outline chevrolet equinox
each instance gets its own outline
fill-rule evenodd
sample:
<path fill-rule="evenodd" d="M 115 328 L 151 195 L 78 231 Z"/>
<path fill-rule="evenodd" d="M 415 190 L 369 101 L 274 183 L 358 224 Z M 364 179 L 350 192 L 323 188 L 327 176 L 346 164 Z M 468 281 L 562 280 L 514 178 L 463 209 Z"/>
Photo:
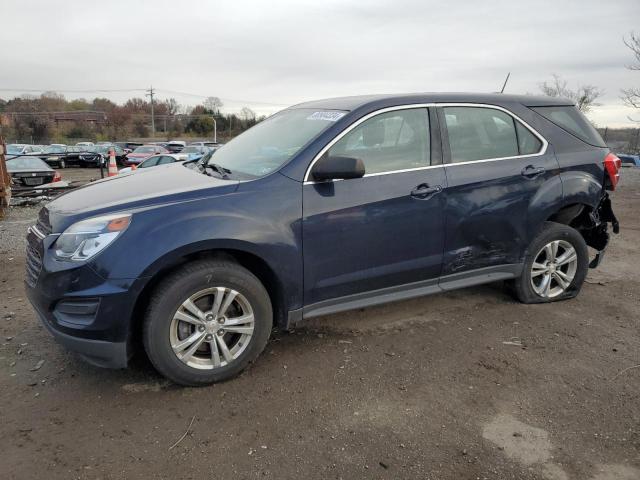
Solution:
<path fill-rule="evenodd" d="M 235 376 L 262 353 L 274 326 L 288 330 L 308 318 L 501 280 L 524 303 L 554 302 L 577 296 L 589 268 L 598 266 L 608 241 L 608 224 L 619 231 L 608 194 L 618 184 L 620 163 L 597 132 L 569 100 L 493 94 L 412 94 L 350 97 L 309 102 L 290 107 L 261 122 L 215 152 L 193 162 L 170 164 L 97 182 L 59 197 L 42 209 L 27 238 L 26 289 L 42 323 L 58 341 L 95 365 L 122 368 L 140 344 L 157 370 L 179 385 L 205 385 Z"/>

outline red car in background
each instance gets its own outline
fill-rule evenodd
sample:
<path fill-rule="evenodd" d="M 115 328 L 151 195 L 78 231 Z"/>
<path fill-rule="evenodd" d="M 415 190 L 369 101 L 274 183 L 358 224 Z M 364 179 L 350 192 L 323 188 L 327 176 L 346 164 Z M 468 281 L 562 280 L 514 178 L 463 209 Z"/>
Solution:
<path fill-rule="evenodd" d="M 170 153 L 167 149 L 158 145 L 143 145 L 138 147 L 132 152 L 126 155 L 123 163 L 128 166 L 133 165 L 137 165 L 147 158 L 153 155 L 165 153 Z"/>

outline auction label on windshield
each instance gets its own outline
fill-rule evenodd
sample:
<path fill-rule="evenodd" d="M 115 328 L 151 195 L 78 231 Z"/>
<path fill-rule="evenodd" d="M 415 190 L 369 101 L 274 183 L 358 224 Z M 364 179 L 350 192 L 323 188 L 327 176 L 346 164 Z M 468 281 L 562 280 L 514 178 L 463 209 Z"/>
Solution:
<path fill-rule="evenodd" d="M 307 117 L 307 120 L 319 120 L 335 122 L 341 118 L 347 113 L 336 111 L 317 111 Z"/>

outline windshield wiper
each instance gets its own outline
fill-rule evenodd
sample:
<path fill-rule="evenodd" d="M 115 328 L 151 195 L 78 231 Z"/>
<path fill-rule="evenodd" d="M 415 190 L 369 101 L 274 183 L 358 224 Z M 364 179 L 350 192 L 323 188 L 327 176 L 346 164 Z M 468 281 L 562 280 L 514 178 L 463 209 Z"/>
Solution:
<path fill-rule="evenodd" d="M 205 169 L 208 168 L 212 169 L 214 171 L 220 175 L 223 179 L 227 179 L 232 172 L 228 169 L 218 164 L 214 163 L 209 163 L 204 165 Z"/>

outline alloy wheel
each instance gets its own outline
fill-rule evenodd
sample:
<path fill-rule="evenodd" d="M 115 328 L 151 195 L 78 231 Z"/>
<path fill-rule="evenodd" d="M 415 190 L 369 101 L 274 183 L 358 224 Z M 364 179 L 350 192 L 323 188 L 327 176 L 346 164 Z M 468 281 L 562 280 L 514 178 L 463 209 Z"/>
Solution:
<path fill-rule="evenodd" d="M 564 293 L 571 284 L 576 274 L 578 261 L 577 253 L 575 249 L 569 242 L 562 240 L 554 240 L 545 245 L 537 254 L 534 259 L 530 272 L 531 284 L 535 293 L 544 298 L 554 298 Z"/>
<path fill-rule="evenodd" d="M 254 314 L 251 305 L 244 295 L 235 290 L 225 287 L 214 287 L 199 291 L 184 301 L 176 311 L 171 322 L 169 334 L 171 347 L 178 359 L 190 367 L 200 369 L 214 369 L 229 365 L 245 351 L 251 340 L 254 332 Z"/>

